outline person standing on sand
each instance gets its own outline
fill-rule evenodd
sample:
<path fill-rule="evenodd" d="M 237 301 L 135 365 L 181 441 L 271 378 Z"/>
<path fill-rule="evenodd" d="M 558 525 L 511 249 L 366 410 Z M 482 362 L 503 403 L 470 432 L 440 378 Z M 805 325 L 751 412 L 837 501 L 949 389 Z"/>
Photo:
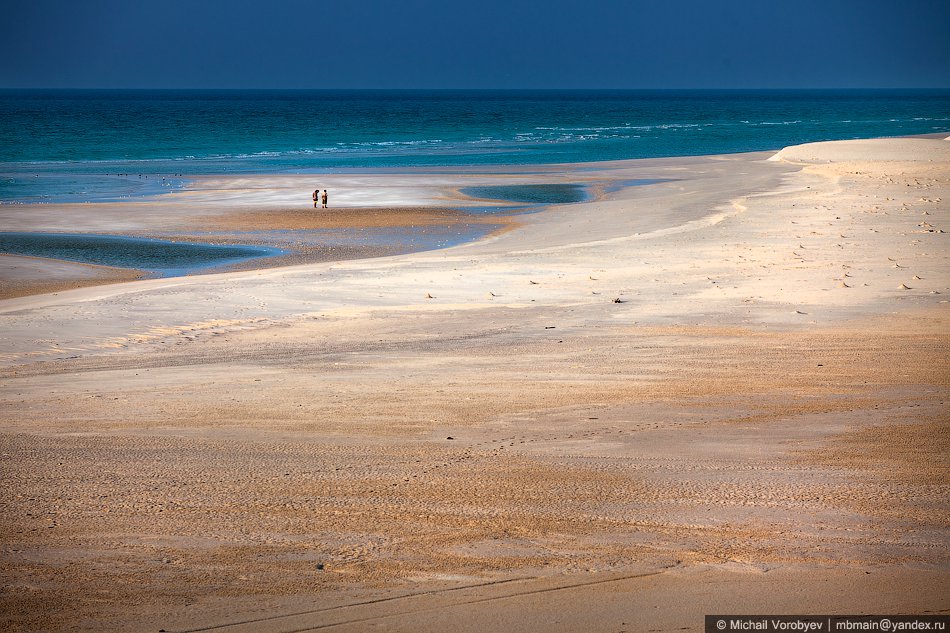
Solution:
<path fill-rule="evenodd" d="M 327 190 L 324 189 L 322 195 L 322 207 L 327 209 L 328 205 L 328 195 Z"/>
<path fill-rule="evenodd" d="M 319 189 L 317 189 L 313 192 L 312 197 L 314 205 L 314 208 L 317 208 L 318 203 L 319 199 Z"/>

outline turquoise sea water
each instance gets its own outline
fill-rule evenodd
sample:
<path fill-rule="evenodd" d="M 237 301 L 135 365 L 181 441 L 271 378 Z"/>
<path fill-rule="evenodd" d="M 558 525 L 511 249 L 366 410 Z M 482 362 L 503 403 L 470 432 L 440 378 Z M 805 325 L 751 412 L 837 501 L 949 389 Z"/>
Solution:
<path fill-rule="evenodd" d="M 350 168 L 384 168 L 574 162 L 767 150 L 810 141 L 950 131 L 950 91 L 0 91 L 0 202 L 116 200 L 176 189 L 189 175 L 227 173 L 308 173 Z"/>
<path fill-rule="evenodd" d="M 186 187 L 189 176 L 211 174 L 274 173 L 322 173 L 341 170 L 544 164 L 769 150 L 811 141 L 950 132 L 950 91 L 7 91 L 0 91 L 0 204 L 119 201 L 158 195 Z M 144 269 L 163 275 L 183 274 L 235 261 L 278 253 L 244 246 L 221 247 L 104 236 L 0 233 L 0 251 Z M 525 184 L 506 187 L 475 187 L 462 192 L 475 198 L 508 201 L 507 211 L 584 200 L 589 193 L 580 185 Z M 402 234 L 395 230 L 369 236 L 377 243 L 409 250 L 439 248 L 479 236 L 490 226 L 456 235 Z M 354 235 L 315 234 L 308 237 L 315 243 L 356 243 Z M 498 211 L 497 206 L 484 206 L 483 213 Z"/>

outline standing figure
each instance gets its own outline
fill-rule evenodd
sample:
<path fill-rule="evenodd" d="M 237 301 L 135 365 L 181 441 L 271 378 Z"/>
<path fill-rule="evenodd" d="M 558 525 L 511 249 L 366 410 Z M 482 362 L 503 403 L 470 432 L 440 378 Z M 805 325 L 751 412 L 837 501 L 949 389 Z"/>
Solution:
<path fill-rule="evenodd" d="M 322 195 L 322 207 L 327 209 L 328 205 L 328 195 L 327 190 L 324 189 Z"/>
<path fill-rule="evenodd" d="M 319 201 L 319 189 L 317 189 L 313 192 L 312 196 L 314 207 L 316 209 Z"/>

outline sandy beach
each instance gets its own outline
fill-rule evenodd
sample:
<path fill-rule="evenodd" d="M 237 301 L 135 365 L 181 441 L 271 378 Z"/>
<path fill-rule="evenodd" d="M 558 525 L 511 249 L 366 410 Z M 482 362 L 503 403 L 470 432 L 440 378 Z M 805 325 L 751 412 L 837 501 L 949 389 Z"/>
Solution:
<path fill-rule="evenodd" d="M 109 232 L 199 238 L 209 232 L 425 229 L 456 235 L 490 223 L 486 237 L 449 248 L 410 253 L 319 250 L 278 267 L 163 279 L 133 279 L 42 260 L 0 257 L 6 299 L 0 300 L 0 531 L 0 629 L 12 631 L 446 631 L 702 631 L 704 613 L 950 613 L 950 248 L 950 140 L 933 136 L 807 144 L 773 152 L 528 167 L 328 174 L 318 183 L 333 192 L 331 215 L 314 215 L 306 206 L 314 179 L 298 176 L 215 177 L 147 202 L 0 207 L 5 230 Z M 594 200 L 512 216 L 475 214 L 487 202 L 460 195 L 459 188 L 524 183 L 579 183 L 590 187 Z"/>

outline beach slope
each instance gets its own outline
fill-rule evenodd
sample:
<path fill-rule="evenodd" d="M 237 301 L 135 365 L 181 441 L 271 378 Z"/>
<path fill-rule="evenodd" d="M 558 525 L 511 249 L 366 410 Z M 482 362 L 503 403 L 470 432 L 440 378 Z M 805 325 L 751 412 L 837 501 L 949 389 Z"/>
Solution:
<path fill-rule="evenodd" d="M 477 242 L 438 251 L 184 278 L 140 280 L 0 301 L 3 348 L 0 394 L 2 626 L 10 630 L 362 630 L 378 625 L 394 630 L 702 630 L 705 612 L 946 613 L 949 608 L 950 334 L 950 141 L 916 138 L 820 143 L 764 153 L 564 166 L 562 178 L 608 183 L 594 200 L 521 217 L 518 227 Z"/>

